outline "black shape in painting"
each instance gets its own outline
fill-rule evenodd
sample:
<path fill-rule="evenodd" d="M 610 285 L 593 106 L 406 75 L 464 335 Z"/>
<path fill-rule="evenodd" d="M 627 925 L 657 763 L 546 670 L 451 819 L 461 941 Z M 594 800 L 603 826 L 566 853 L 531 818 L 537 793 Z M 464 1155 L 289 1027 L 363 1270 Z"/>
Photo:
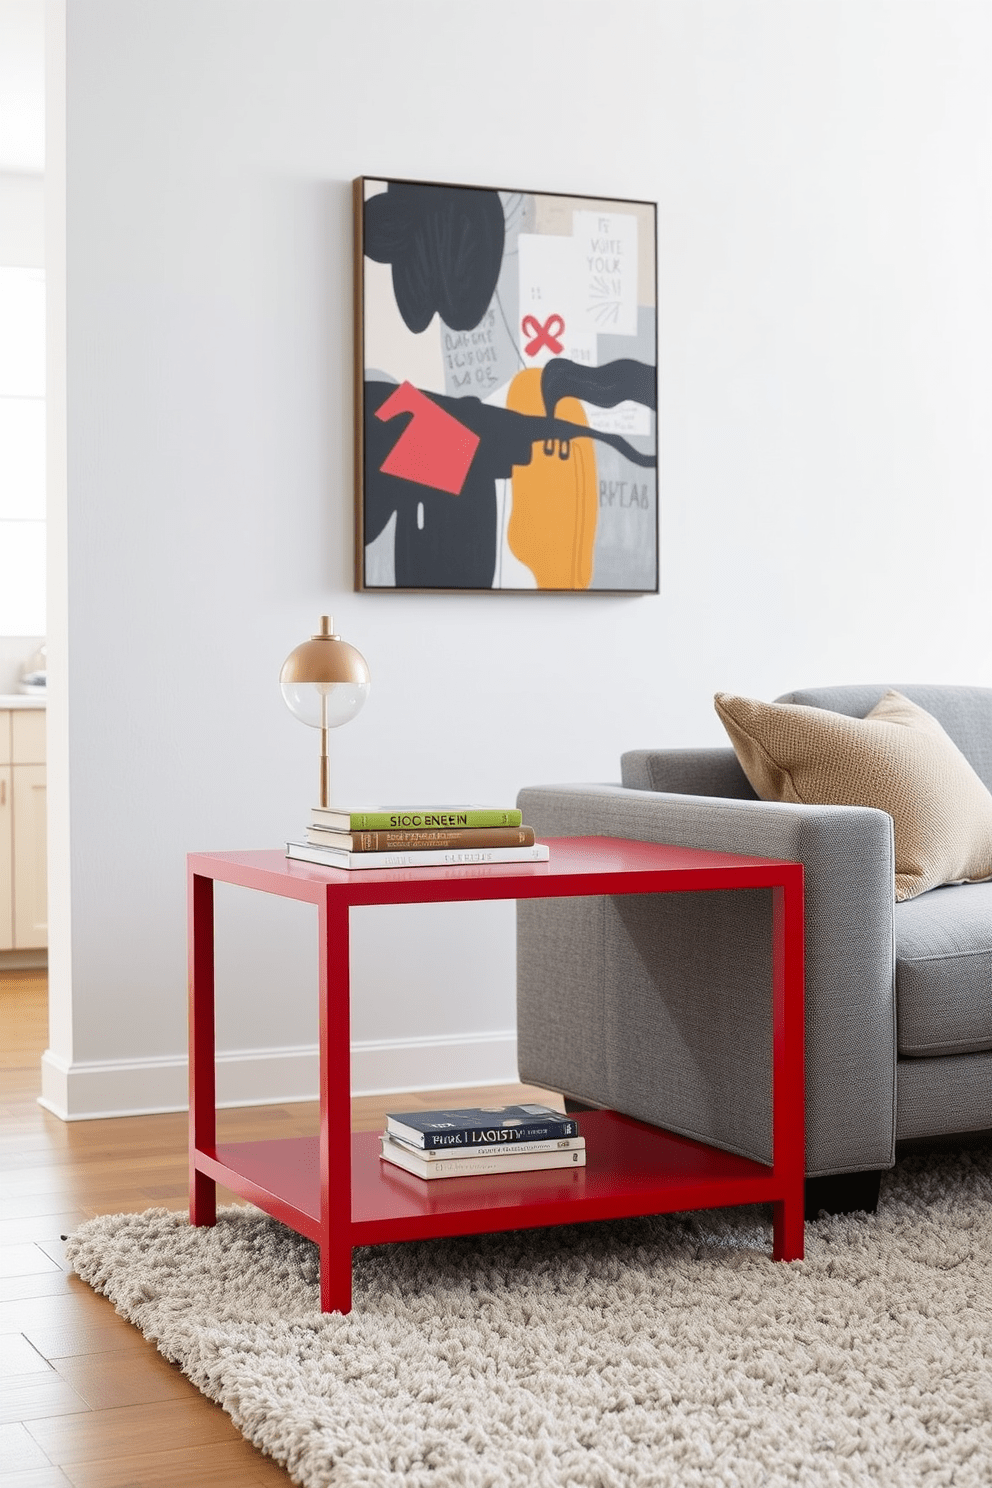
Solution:
<path fill-rule="evenodd" d="M 560 398 L 571 396 L 600 407 L 613 407 L 627 399 L 653 409 L 656 407 L 656 375 L 654 367 L 632 359 L 617 359 L 602 366 L 590 367 L 559 356 L 547 362 L 541 373 L 541 392 L 546 411 L 553 416 Z"/>
<path fill-rule="evenodd" d="M 503 254 L 505 234 L 503 208 L 497 191 L 389 182 L 386 192 L 372 196 L 365 202 L 364 251 L 373 261 L 391 265 L 396 304 L 404 322 L 413 333 L 425 331 L 436 313 L 452 331 L 469 330 L 478 325 L 489 306 L 498 281 Z"/>

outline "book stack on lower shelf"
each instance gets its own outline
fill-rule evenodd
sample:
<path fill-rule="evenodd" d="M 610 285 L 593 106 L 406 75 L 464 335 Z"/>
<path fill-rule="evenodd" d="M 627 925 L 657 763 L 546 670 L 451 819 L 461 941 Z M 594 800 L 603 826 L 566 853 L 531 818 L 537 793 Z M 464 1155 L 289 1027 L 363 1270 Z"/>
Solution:
<path fill-rule="evenodd" d="M 474 1108 L 387 1114 L 387 1128 L 381 1137 L 381 1159 L 427 1180 L 547 1169 L 583 1167 L 586 1162 L 585 1142 L 574 1118 L 542 1105 L 526 1104 L 494 1108 Z"/>
<path fill-rule="evenodd" d="M 440 866 L 473 866 L 495 863 L 540 862 L 549 859 L 548 846 L 536 842 L 533 828 L 523 824 L 519 809 L 472 806 L 340 808 L 314 807 L 305 840 L 287 842 L 287 857 L 346 870 Z"/>

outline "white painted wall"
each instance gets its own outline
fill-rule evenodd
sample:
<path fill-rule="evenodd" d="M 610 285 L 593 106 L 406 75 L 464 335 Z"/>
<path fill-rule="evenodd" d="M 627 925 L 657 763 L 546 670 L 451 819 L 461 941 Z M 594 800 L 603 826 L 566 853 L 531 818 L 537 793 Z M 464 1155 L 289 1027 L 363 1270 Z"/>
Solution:
<path fill-rule="evenodd" d="M 428 0 L 368 0 L 360 7 L 286 0 L 91 0 L 69 9 L 66 43 L 67 611 L 50 650 L 54 685 L 65 689 L 52 748 L 66 747 L 63 848 L 53 905 L 53 1021 L 44 1098 L 68 1115 L 182 1101 L 185 852 L 276 844 L 302 826 L 316 786 L 316 739 L 283 709 L 276 683 L 280 662 L 327 608 L 370 661 L 375 686 L 364 714 L 333 741 L 338 798 L 511 800 L 524 783 L 617 779 L 619 752 L 633 746 L 725 742 L 710 699 L 722 687 L 769 698 L 795 685 L 877 679 L 992 682 L 990 419 L 992 320 L 992 12 L 987 5 L 908 0 L 619 0 L 608 8 L 557 0 L 507 0 L 495 11 Z M 654 199 L 659 203 L 662 591 L 658 598 L 354 595 L 352 591 L 351 178 L 362 173 Z M 359 1086 L 512 1076 L 513 910 L 485 905 L 359 914 L 354 980 Z M 307 911 L 231 890 L 221 898 L 222 1036 L 230 1099 L 307 1090 L 312 1078 L 312 939 Z"/>
<path fill-rule="evenodd" d="M 0 169 L 0 266 L 13 267 L 44 268 L 44 183 L 41 174 L 14 173 Z"/>

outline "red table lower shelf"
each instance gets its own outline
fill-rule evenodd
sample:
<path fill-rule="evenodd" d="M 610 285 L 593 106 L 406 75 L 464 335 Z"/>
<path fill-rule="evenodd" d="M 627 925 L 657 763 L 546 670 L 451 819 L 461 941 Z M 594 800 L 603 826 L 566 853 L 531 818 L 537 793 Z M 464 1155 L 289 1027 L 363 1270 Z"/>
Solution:
<path fill-rule="evenodd" d="M 804 1156 L 803 869 L 800 863 L 614 838 L 552 838 L 549 862 L 347 872 L 288 859 L 277 850 L 190 855 L 188 863 L 190 1030 L 190 1215 L 195 1226 L 215 1224 L 218 1182 L 319 1244 L 321 1309 L 348 1312 L 351 1306 L 351 1263 L 353 1246 L 761 1202 L 772 1204 L 774 1257 L 789 1261 L 803 1256 Z M 772 1049 L 772 1164 L 765 1165 L 607 1111 L 584 1113 L 578 1120 L 588 1153 L 586 1167 L 425 1180 L 380 1160 L 379 1133 L 351 1133 L 350 1046 L 350 912 L 377 905 L 753 890 L 770 890 Z M 214 882 L 223 882 L 308 903 L 317 909 L 320 1072 L 319 1134 L 280 1141 L 217 1144 L 214 965 Z"/>
<path fill-rule="evenodd" d="M 585 1167 L 445 1178 L 427 1181 L 380 1159 L 380 1136 L 374 1132 L 352 1133 L 351 1243 L 372 1244 L 648 1214 L 773 1200 L 777 1195 L 771 1168 L 604 1110 L 581 1116 L 587 1159 Z M 321 1198 L 319 1139 L 315 1136 L 218 1145 L 216 1159 L 200 1153 L 199 1165 L 206 1174 L 269 1212 L 278 1203 L 281 1217 L 298 1232 L 319 1243 Z"/>

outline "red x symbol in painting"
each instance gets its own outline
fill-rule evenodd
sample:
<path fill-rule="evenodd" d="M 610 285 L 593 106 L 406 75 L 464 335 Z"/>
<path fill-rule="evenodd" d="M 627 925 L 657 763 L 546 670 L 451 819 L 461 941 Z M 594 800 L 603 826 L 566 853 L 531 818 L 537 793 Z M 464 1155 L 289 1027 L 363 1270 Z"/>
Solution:
<path fill-rule="evenodd" d="M 533 356 L 546 345 L 553 355 L 560 355 L 564 351 L 563 343 L 558 339 L 565 331 L 565 322 L 559 314 L 553 314 L 547 318 L 543 325 L 532 315 L 528 314 L 522 321 L 521 328 L 524 334 L 533 337 L 524 347 L 526 355 Z"/>

